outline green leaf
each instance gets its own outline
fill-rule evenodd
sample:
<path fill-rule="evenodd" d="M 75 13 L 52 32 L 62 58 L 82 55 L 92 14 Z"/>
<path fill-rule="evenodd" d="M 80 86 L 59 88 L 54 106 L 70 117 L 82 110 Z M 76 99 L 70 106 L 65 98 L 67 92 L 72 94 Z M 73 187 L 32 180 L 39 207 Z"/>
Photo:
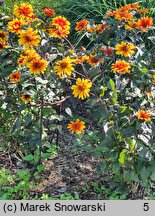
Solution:
<path fill-rule="evenodd" d="M 140 170 L 140 176 L 143 178 L 141 179 L 145 181 L 150 175 L 150 169 L 147 167 L 143 166 Z"/>
<path fill-rule="evenodd" d="M 38 173 L 39 172 L 41 172 L 45 170 L 45 169 L 44 165 L 41 165 L 37 166 Z"/>
<path fill-rule="evenodd" d="M 115 89 L 115 84 L 113 80 L 111 78 L 109 81 L 110 86 L 113 92 Z"/>
<path fill-rule="evenodd" d="M 51 153 L 43 153 L 41 157 L 44 159 L 46 159 L 50 157 L 51 155 Z"/>
<path fill-rule="evenodd" d="M 125 138 L 130 137 L 134 135 L 135 135 L 135 128 L 133 127 L 127 127 L 129 128 L 124 128 L 122 131 L 122 137 Z"/>
<path fill-rule="evenodd" d="M 123 149 L 119 156 L 119 162 L 123 165 L 125 162 L 127 149 Z"/>
<path fill-rule="evenodd" d="M 154 173 L 152 173 L 151 177 L 150 175 L 151 180 L 155 181 L 155 171 Z"/>
<path fill-rule="evenodd" d="M 31 154 L 26 156 L 22 159 L 25 161 L 32 161 L 34 158 L 35 157 Z"/>
<path fill-rule="evenodd" d="M 130 182 L 131 181 L 130 172 L 128 171 L 124 171 L 123 176 L 123 177 L 126 182 Z"/>
<path fill-rule="evenodd" d="M 120 166 L 119 163 L 113 163 L 112 165 L 112 169 L 114 173 L 116 173 L 120 170 Z"/>
<path fill-rule="evenodd" d="M 136 144 L 136 140 L 129 138 L 126 139 L 127 143 L 129 143 L 130 146 L 129 147 L 131 152 L 134 152 L 135 144 Z"/>
<path fill-rule="evenodd" d="M 17 117 L 15 120 L 13 125 L 12 128 L 11 132 L 12 134 L 20 130 L 21 128 L 21 126 L 22 122 L 20 117 Z"/>
<path fill-rule="evenodd" d="M 130 175 L 130 179 L 133 181 L 138 182 L 139 180 L 138 176 L 135 172 L 131 170 L 129 174 Z"/>
<path fill-rule="evenodd" d="M 100 161 L 97 167 L 97 170 L 101 173 L 103 174 L 105 171 L 106 166 L 107 166 L 105 161 L 101 161 L 101 163 Z"/>
<path fill-rule="evenodd" d="M 42 147 L 42 141 L 39 139 L 35 141 L 37 146 Z"/>
<path fill-rule="evenodd" d="M 91 152 L 89 151 L 94 151 L 94 148 L 91 146 L 82 146 L 81 148 L 86 151 Z"/>
<path fill-rule="evenodd" d="M 144 67 L 144 68 L 141 69 L 141 72 L 145 74 L 148 72 L 148 69 Z"/>
<path fill-rule="evenodd" d="M 38 157 L 40 154 L 40 149 L 38 148 L 35 152 Z"/>
<path fill-rule="evenodd" d="M 128 107 L 126 106 L 120 106 L 119 109 L 120 113 L 124 113 L 126 111 Z"/>
<path fill-rule="evenodd" d="M 118 95 L 116 90 L 114 90 L 114 91 L 111 98 L 113 103 L 114 104 L 118 104 L 117 99 L 118 99 Z"/>

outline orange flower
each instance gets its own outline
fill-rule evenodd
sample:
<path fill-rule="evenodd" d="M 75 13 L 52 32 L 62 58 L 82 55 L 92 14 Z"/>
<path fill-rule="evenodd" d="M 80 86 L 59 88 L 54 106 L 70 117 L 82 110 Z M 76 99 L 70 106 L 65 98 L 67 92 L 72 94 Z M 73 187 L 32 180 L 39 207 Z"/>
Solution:
<path fill-rule="evenodd" d="M 115 17 L 116 20 L 121 21 L 129 21 L 133 20 L 133 16 L 132 13 L 131 13 L 127 11 L 122 11 L 118 9 L 116 12 Z"/>
<path fill-rule="evenodd" d="M 115 64 L 112 64 L 112 70 L 115 74 L 116 72 L 120 74 L 130 73 L 130 70 L 129 70 L 131 66 L 130 65 L 129 63 L 123 60 L 118 60 L 118 62 L 117 60 Z"/>
<path fill-rule="evenodd" d="M 20 55 L 20 58 L 19 56 L 17 63 L 18 61 L 18 66 L 25 66 L 31 61 L 35 58 L 39 57 L 39 56 L 34 49 L 28 50 L 30 49 L 27 49 L 23 51 Z"/>
<path fill-rule="evenodd" d="M 125 57 L 129 57 L 134 54 L 135 50 L 134 51 L 135 47 L 134 44 L 130 43 L 127 43 L 123 41 L 119 44 L 116 44 L 115 48 L 116 52 L 117 55 L 121 55 Z"/>
<path fill-rule="evenodd" d="M 0 51 L 1 51 L 5 48 L 7 48 L 6 43 L 7 42 L 1 39 L 0 40 Z"/>
<path fill-rule="evenodd" d="M 45 8 L 47 7 L 43 8 L 43 11 L 45 16 L 54 17 L 55 15 L 55 11 L 53 9 L 49 8 Z"/>
<path fill-rule="evenodd" d="M 13 12 L 13 13 L 17 18 L 29 20 L 30 19 L 33 17 L 33 9 L 31 4 L 27 3 L 23 3 L 18 6 L 15 5 Z"/>
<path fill-rule="evenodd" d="M 16 72 L 12 72 L 9 77 L 11 82 L 13 83 L 17 83 L 20 82 L 21 73 L 18 71 L 14 71 Z"/>
<path fill-rule="evenodd" d="M 120 21 L 132 20 L 132 13 L 128 12 L 133 10 L 136 11 L 140 8 L 140 5 L 137 3 L 133 3 L 131 4 L 127 4 L 114 11 L 109 11 L 107 15 L 110 17 L 113 16 L 115 16 L 116 19 Z M 121 17 L 122 15 L 122 19 Z"/>
<path fill-rule="evenodd" d="M 102 58 L 97 58 L 97 55 L 90 55 L 88 61 L 89 64 L 93 67 L 97 65 L 99 63 L 103 62 L 104 59 L 103 58 L 101 59 Z"/>
<path fill-rule="evenodd" d="M 70 23 L 66 18 L 62 16 L 58 16 L 58 17 L 53 18 L 51 25 L 52 25 L 47 31 L 51 36 L 56 37 L 60 39 L 63 37 L 69 36 L 68 35 L 70 31 Z"/>
<path fill-rule="evenodd" d="M 145 14 L 149 13 L 149 10 L 145 8 L 146 9 L 139 9 L 137 12 L 140 14 Z"/>
<path fill-rule="evenodd" d="M 88 20 L 84 19 L 78 22 L 76 22 L 76 25 L 75 30 L 77 31 L 81 31 L 85 29 L 86 29 L 87 23 L 88 25 Z"/>
<path fill-rule="evenodd" d="M 52 25 L 57 26 L 62 28 L 60 29 L 68 29 L 69 31 L 70 27 L 70 23 L 66 18 L 62 16 L 58 16 L 58 17 L 53 18 L 52 23 Z"/>
<path fill-rule="evenodd" d="M 31 102 L 32 98 L 31 95 L 27 94 L 21 94 L 21 97 L 20 97 L 23 102 L 27 103 Z"/>
<path fill-rule="evenodd" d="M 105 49 L 104 50 L 105 55 L 113 56 L 114 54 L 114 50 L 110 47 L 108 47 Z"/>
<path fill-rule="evenodd" d="M 13 21 L 8 22 L 8 31 L 10 31 L 10 32 L 19 34 L 21 30 L 22 26 L 24 23 L 20 20 L 19 20 L 16 18 L 12 20 Z"/>
<path fill-rule="evenodd" d="M 50 28 L 47 30 L 48 34 L 52 36 L 60 39 L 64 37 L 67 37 L 69 34 L 70 33 L 68 29 L 67 28 L 65 29 L 60 28 L 62 27 L 57 26 L 53 26 L 53 28 Z"/>
<path fill-rule="evenodd" d="M 107 24 L 103 24 L 99 25 L 97 32 L 98 30 L 98 34 L 102 34 L 104 30 L 106 30 L 108 28 Z"/>
<path fill-rule="evenodd" d="M 90 58 L 86 55 L 84 55 L 81 57 L 76 59 L 76 64 L 79 64 L 84 62 L 88 60 Z"/>
<path fill-rule="evenodd" d="M 131 31 L 137 28 L 138 27 L 138 23 L 134 21 L 130 21 L 125 25 L 125 29 Z"/>
<path fill-rule="evenodd" d="M 28 48 L 33 48 L 33 46 L 38 46 L 40 41 L 39 38 L 40 40 L 40 35 L 36 34 L 39 32 L 36 30 L 34 30 L 29 26 L 27 30 L 25 32 L 24 30 L 20 31 L 20 33 L 19 44 L 20 44 Z"/>
<path fill-rule="evenodd" d="M 86 28 L 87 32 L 92 33 L 94 33 L 98 31 L 101 33 L 102 32 L 101 25 L 102 24 L 94 25 L 96 24 L 92 25 L 88 25 Z"/>
<path fill-rule="evenodd" d="M 19 67 L 21 66 L 25 66 L 26 63 L 25 62 L 26 59 L 24 55 L 23 57 L 22 55 L 18 58 L 17 63 Z M 26 60 L 26 62 L 27 62 L 27 61 Z"/>
<path fill-rule="evenodd" d="M 128 10 L 138 10 L 140 7 L 141 6 L 137 3 L 133 3 L 129 4 L 130 9 Z"/>
<path fill-rule="evenodd" d="M 127 10 L 125 11 L 131 10 L 135 10 L 135 11 L 139 9 L 140 7 L 141 6 L 137 3 L 130 3 L 132 4 L 127 4 L 120 8 L 118 9 L 123 10 Z"/>
<path fill-rule="evenodd" d="M 149 112 L 144 110 L 139 110 L 137 114 L 137 116 L 138 120 L 151 121 L 151 116 Z"/>
<path fill-rule="evenodd" d="M 155 74 L 152 75 L 153 81 L 155 84 Z"/>
<path fill-rule="evenodd" d="M 100 51 L 104 51 L 105 49 L 102 45 L 99 49 Z"/>
<path fill-rule="evenodd" d="M 107 14 L 108 17 L 111 17 L 116 15 L 116 11 L 108 11 Z"/>
<path fill-rule="evenodd" d="M 30 73 L 35 74 L 45 73 L 43 72 L 46 70 L 47 66 L 47 61 L 43 59 L 41 59 L 38 57 L 39 58 L 34 58 L 33 60 L 29 62 L 27 66 L 29 67 L 30 71 Z"/>
<path fill-rule="evenodd" d="M 107 24 L 102 24 L 98 25 L 98 30 L 97 28 L 98 34 L 102 34 L 105 29 L 107 29 L 108 25 L 107 27 Z"/>
<path fill-rule="evenodd" d="M 137 28 L 143 31 L 147 31 L 153 24 L 153 20 L 152 17 L 150 17 L 146 16 L 148 17 L 144 17 L 140 18 L 137 22 L 138 24 Z"/>
<path fill-rule="evenodd" d="M 75 133 L 80 134 L 82 131 L 83 133 L 83 129 L 84 130 L 86 126 L 85 127 L 85 122 L 81 121 L 78 119 L 77 118 L 75 122 L 72 121 L 69 123 L 67 129 L 68 127 L 71 133 Z"/>
<path fill-rule="evenodd" d="M 8 37 L 8 33 L 3 30 L 0 30 L 0 40 L 5 41 L 7 41 Z"/>

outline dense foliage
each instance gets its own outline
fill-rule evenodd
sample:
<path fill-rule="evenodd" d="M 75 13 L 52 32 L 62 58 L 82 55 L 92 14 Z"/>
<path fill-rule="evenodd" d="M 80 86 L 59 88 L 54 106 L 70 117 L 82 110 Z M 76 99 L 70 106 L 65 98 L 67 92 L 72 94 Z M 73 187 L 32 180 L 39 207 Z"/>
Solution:
<path fill-rule="evenodd" d="M 44 8 L 40 14 L 36 14 L 31 4 L 23 3 L 14 6 L 13 15 L 7 16 L 1 12 L 0 29 L 0 57 L 1 61 L 0 70 L 0 135 L 2 139 L 0 145 L 2 150 L 8 153 L 10 157 L 14 155 L 22 160 L 27 161 L 33 172 L 41 172 L 44 168 L 41 164 L 41 160 L 57 154 L 59 134 L 63 135 L 70 132 L 70 137 L 74 140 L 73 148 L 82 149 L 90 152 L 101 161 L 97 168 L 100 173 L 107 173 L 113 177 L 113 182 L 120 182 L 130 184 L 138 183 L 147 188 L 155 179 L 155 137 L 154 132 L 155 88 L 154 53 L 153 47 L 155 38 L 147 33 L 153 29 L 153 18 L 149 15 L 149 10 L 141 7 L 138 3 L 127 4 L 114 10 L 110 10 L 103 14 L 101 20 L 83 19 L 73 24 L 75 35 L 69 36 L 72 26 L 71 22 L 63 16 L 58 16 L 52 8 Z"/>

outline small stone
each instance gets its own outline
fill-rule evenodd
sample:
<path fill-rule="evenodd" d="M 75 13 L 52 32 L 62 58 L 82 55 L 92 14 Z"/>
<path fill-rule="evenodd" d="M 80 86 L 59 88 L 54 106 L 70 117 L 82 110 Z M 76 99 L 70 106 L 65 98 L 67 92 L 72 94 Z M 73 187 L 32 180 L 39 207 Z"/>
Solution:
<path fill-rule="evenodd" d="M 17 162 L 17 165 L 19 169 L 23 169 L 27 167 L 24 166 L 26 165 L 21 162 Z"/>

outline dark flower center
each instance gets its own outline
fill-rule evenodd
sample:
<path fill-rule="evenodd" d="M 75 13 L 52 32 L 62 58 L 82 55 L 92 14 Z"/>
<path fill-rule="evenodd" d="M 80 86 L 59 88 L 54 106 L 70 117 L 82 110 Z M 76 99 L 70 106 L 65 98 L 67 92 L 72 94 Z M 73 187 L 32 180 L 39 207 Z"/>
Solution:
<path fill-rule="evenodd" d="M 35 62 L 34 64 L 34 68 L 40 68 L 41 65 L 40 62 Z"/>
<path fill-rule="evenodd" d="M 30 36 L 26 35 L 25 34 L 25 39 L 27 42 L 31 42 L 32 40 Z"/>
<path fill-rule="evenodd" d="M 60 66 L 63 70 L 64 69 L 67 67 L 68 63 L 64 62 L 62 62 L 61 64 L 60 62 Z"/>
<path fill-rule="evenodd" d="M 128 47 L 126 45 L 122 47 L 122 51 L 126 52 L 127 50 L 128 52 Z"/>
<path fill-rule="evenodd" d="M 84 91 L 85 90 L 85 86 L 81 85 L 78 86 L 79 91 Z"/>

